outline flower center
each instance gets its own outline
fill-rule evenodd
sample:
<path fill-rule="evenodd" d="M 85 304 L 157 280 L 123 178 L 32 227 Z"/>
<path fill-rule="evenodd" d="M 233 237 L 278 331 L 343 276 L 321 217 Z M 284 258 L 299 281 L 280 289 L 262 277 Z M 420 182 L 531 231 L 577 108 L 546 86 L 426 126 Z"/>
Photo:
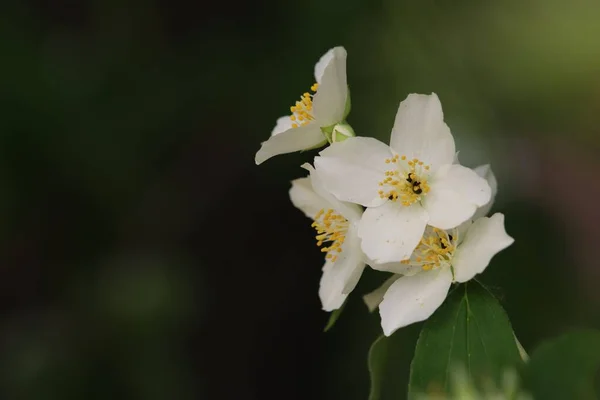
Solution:
<path fill-rule="evenodd" d="M 429 192 L 430 188 L 427 182 L 428 173 L 430 166 L 415 158 L 408 161 L 406 156 L 393 155 L 393 157 L 385 160 L 386 164 L 393 164 L 393 169 L 385 171 L 385 178 L 378 184 L 383 188 L 378 191 L 380 198 L 387 198 L 393 201 L 400 201 L 404 206 L 408 206 L 420 200 L 423 196 Z"/>
<path fill-rule="evenodd" d="M 349 225 L 347 219 L 337 213 L 332 209 L 321 209 L 314 218 L 314 221 L 311 226 L 314 227 L 317 232 L 316 238 L 317 242 L 317 246 L 321 246 L 325 243 L 330 244 L 321 248 L 321 252 L 327 253 L 326 258 L 334 262 L 337 260 L 339 254 L 342 250 L 342 246 L 344 242 L 347 230 Z"/>
<path fill-rule="evenodd" d="M 457 246 L 458 240 L 458 231 L 454 228 L 451 234 L 446 231 L 428 226 L 421 240 L 411 256 L 411 259 L 401 261 L 401 263 L 415 266 L 419 266 L 426 271 L 436 268 L 447 267 L 451 265 L 451 261 Z"/>
<path fill-rule="evenodd" d="M 292 114 L 290 118 L 292 122 L 292 127 L 295 128 L 309 124 L 315 118 L 312 114 L 313 105 L 312 103 L 312 99 L 314 95 L 306 91 L 301 97 L 300 101 L 296 101 L 295 105 L 290 107 Z M 316 83 L 311 86 L 311 91 L 315 94 L 318 88 L 318 84 Z"/>

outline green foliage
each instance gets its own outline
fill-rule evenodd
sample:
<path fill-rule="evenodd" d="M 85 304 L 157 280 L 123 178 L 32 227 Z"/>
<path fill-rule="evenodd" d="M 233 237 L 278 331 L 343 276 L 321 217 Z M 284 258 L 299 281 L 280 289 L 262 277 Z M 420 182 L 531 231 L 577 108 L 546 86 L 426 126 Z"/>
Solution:
<path fill-rule="evenodd" d="M 406 398 L 406 391 L 409 381 L 408 382 L 410 368 L 409 364 L 410 360 L 413 355 L 414 344 L 418 336 L 420 324 L 416 324 L 399 330 L 390 337 L 380 336 L 371 346 L 368 357 L 368 366 L 370 374 L 371 384 L 369 400 L 396 400 Z"/>
<path fill-rule="evenodd" d="M 593 384 L 600 366 L 600 331 L 583 330 L 569 333 L 545 342 L 534 351 L 524 371 L 524 382 L 536 399 L 553 400 L 573 399 L 586 400 L 599 399 L 596 391 L 598 386 Z"/>
<path fill-rule="evenodd" d="M 371 391 L 369 396 L 369 400 L 376 400 L 381 398 L 382 387 L 384 382 L 385 366 L 385 360 L 389 353 L 390 340 L 384 336 L 380 336 L 373 344 L 369 351 L 368 360 L 368 364 L 371 380 Z"/>
<path fill-rule="evenodd" d="M 477 386 L 500 383 L 506 371 L 518 367 L 522 362 L 509 320 L 499 303 L 482 285 L 476 282 L 472 282 L 457 287 L 450 295 L 446 301 L 430 318 L 424 325 L 417 343 L 411 367 L 409 387 L 409 399 L 424 393 L 449 394 L 453 372 L 460 368 L 465 368 L 469 378 Z M 369 362 L 372 384 L 370 400 L 378 400 L 384 398 L 381 394 L 387 385 L 392 384 L 397 378 L 387 369 L 386 360 L 391 357 L 395 357 L 392 346 L 398 337 L 397 333 L 389 337 L 382 337 L 373 344 L 369 358 Z"/>

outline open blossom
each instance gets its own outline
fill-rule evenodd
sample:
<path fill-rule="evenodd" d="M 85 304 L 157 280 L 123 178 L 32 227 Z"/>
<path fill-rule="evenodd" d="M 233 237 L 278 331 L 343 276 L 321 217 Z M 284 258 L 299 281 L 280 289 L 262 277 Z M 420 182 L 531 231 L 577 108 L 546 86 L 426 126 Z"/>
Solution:
<path fill-rule="evenodd" d="M 322 56 L 315 66 L 314 72 L 316 83 L 311 86 L 311 93 L 305 92 L 295 104 L 290 107 L 291 115 L 279 118 L 268 140 L 263 142 L 255 157 L 255 163 L 259 164 L 276 155 L 311 149 L 324 145 L 328 139 L 327 134 L 345 136 L 354 136 L 353 132 L 350 127 L 342 123 L 348 111 L 347 106 L 348 90 L 346 78 L 346 63 L 347 53 L 343 47 L 335 47 Z M 336 141 L 334 137 L 330 137 L 329 141 Z M 335 129 L 337 124 L 341 125 Z"/>
<path fill-rule="evenodd" d="M 400 105 L 396 116 L 389 147 L 374 138 L 356 137 L 332 145 L 315 158 L 315 165 L 327 189 L 340 200 L 360 204 L 367 207 L 359 224 L 358 234 L 362 241 L 362 249 L 369 258 L 379 263 L 400 261 L 408 258 L 419 243 L 427 225 L 446 230 L 456 227 L 473 216 L 477 208 L 490 202 L 491 190 L 486 180 L 470 169 L 455 163 L 455 143 L 449 128 L 444 122 L 442 108 L 437 94 L 425 95 L 411 94 Z"/>
<path fill-rule="evenodd" d="M 381 302 L 385 293 L 393 283 L 403 275 L 412 275 L 420 271 L 420 268 L 411 265 L 406 263 L 392 263 L 380 265 L 373 263 L 376 269 L 386 271 L 389 269 L 396 273 L 387 280 L 377 289 L 363 297 L 364 301 L 371 312 L 375 310 Z M 460 236 L 464 235 L 475 219 L 487 216 L 494 202 L 497 191 L 497 180 L 489 164 L 484 164 L 473 169 L 476 173 L 487 181 L 491 189 L 491 198 L 488 203 L 478 208 L 472 218 L 457 227 L 458 233 Z"/>
<path fill-rule="evenodd" d="M 427 319 L 444 301 L 453 282 L 466 282 L 485 270 L 493 256 L 513 243 L 514 239 L 507 235 L 504 226 L 504 215 L 498 212 L 491 217 L 481 217 L 473 222 L 469 221 L 459 228 L 444 230 L 428 226 L 417 247 L 409 259 L 397 263 L 377 264 L 370 265 L 375 269 L 396 273 L 378 289 L 363 298 L 371 310 L 379 306 L 382 327 L 385 335 L 389 336 L 396 330 L 407 325 Z"/>
<path fill-rule="evenodd" d="M 355 287 L 365 267 L 364 256 L 360 248 L 360 242 L 357 235 L 357 226 L 363 210 L 355 204 L 341 202 L 325 190 L 317 172 L 308 163 L 302 166 L 310 171 L 309 177 L 293 180 L 290 192 L 291 202 L 313 221 L 312 226 L 316 231 L 317 244 L 326 255 L 319 291 L 322 306 L 325 311 L 330 311 L 340 308 L 348 295 Z"/>

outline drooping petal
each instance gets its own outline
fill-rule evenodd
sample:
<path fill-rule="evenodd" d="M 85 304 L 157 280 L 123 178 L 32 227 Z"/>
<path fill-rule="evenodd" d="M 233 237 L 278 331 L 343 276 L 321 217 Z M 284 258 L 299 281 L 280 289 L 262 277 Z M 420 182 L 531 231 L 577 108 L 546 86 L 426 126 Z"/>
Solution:
<path fill-rule="evenodd" d="M 379 207 L 367 208 L 363 214 L 358 226 L 358 235 L 362 240 L 362 248 L 367 257 L 377 263 L 383 264 L 408 259 L 420 240 L 427 224 L 427 212 L 417 203 L 410 206 L 404 206 L 396 202 L 389 201 Z"/>
<path fill-rule="evenodd" d="M 311 178 L 307 177 L 293 180 L 291 189 L 289 191 L 290 198 L 295 207 L 299 209 L 309 218 L 313 219 L 321 209 L 327 209 L 332 207 L 325 199 L 315 192 L 311 182 Z"/>
<path fill-rule="evenodd" d="M 408 277 L 402 277 L 392 284 L 384 296 L 383 300 L 379 306 L 382 327 L 385 335 L 389 336 L 398 329 L 416 322 L 428 319 L 443 302 L 446 297 L 452 281 L 452 273 L 448 267 L 416 274 Z"/>
<path fill-rule="evenodd" d="M 255 157 L 255 163 L 258 165 L 274 156 L 313 148 L 326 143 L 326 139 L 320 130 L 319 126 L 313 123 L 308 124 L 308 125 L 290 129 L 272 136 L 266 141 L 262 143 L 260 148 Z"/>
<path fill-rule="evenodd" d="M 494 203 L 495 197 L 497 193 L 497 181 L 495 176 L 489 164 L 488 164 L 475 167 L 474 170 L 480 177 L 485 178 L 488 183 L 491 189 L 491 197 L 489 202 L 482 206 L 478 208 L 472 218 L 477 219 L 482 217 L 487 216 Z"/>
<path fill-rule="evenodd" d="M 443 165 L 432 177 L 430 185 L 430 192 L 424 197 L 423 204 L 429 215 L 429 224 L 440 229 L 450 229 L 459 225 L 473 216 L 477 208 L 485 204 L 490 200 L 491 190 L 486 180 L 478 176 L 473 170 L 457 164 Z"/>
<path fill-rule="evenodd" d="M 340 200 L 359 204 L 369 207 L 381 205 L 387 199 L 381 199 L 378 193 L 379 187 L 379 182 L 383 180 L 385 176 L 386 166 L 385 159 L 390 158 L 392 154 L 389 147 L 376 139 L 364 137 L 353 137 L 341 142 L 335 143 L 319 153 L 319 156 L 315 157 L 314 164 L 327 190 Z"/>
<path fill-rule="evenodd" d="M 391 136 L 390 147 L 399 154 L 406 155 L 409 159 L 416 158 L 431 166 L 433 172 L 440 166 L 453 163 L 455 156 L 455 143 L 449 128 L 444 122 L 441 104 L 436 94 L 432 93 L 431 95 L 411 94 L 401 103 L 397 112 Z"/>
<path fill-rule="evenodd" d="M 277 119 L 276 124 L 276 125 L 272 131 L 271 136 L 273 136 L 286 131 L 290 129 L 292 129 L 292 125 L 293 123 L 289 115 L 288 116 L 284 116 Z"/>
<path fill-rule="evenodd" d="M 357 226 L 350 226 L 347 233 L 345 242 L 342 246 L 342 254 L 344 257 L 339 257 L 335 264 L 341 264 L 340 268 L 346 270 L 345 279 L 345 284 L 343 288 L 343 293 L 348 294 L 355 288 L 365 268 L 365 256 L 360 246 L 360 240 L 357 235 Z"/>
<path fill-rule="evenodd" d="M 452 260 L 452 264 L 454 268 L 455 280 L 459 282 L 464 282 L 472 279 L 475 275 L 484 271 L 493 256 L 513 243 L 515 240 L 506 233 L 504 225 L 504 215 L 500 213 L 496 213 L 491 217 L 483 217 L 475 221 L 467 231 L 464 240 L 457 249 Z"/>
<path fill-rule="evenodd" d="M 322 304 L 322 309 L 328 312 L 338 309 L 342 306 L 347 297 L 347 294 L 342 293 L 341 283 L 336 278 L 336 271 L 334 271 L 335 263 L 327 259 L 322 269 L 323 274 L 320 281 L 320 285 L 318 294 Z"/>
<path fill-rule="evenodd" d="M 355 287 L 365 267 L 357 238 L 348 237 L 344 243 L 336 261 L 334 262 L 327 260 L 323 268 L 323 274 L 320 283 L 319 294 L 322 304 L 323 311 L 332 311 L 341 307 L 347 296 Z"/>
<path fill-rule="evenodd" d="M 322 208 L 331 208 L 340 214 L 345 218 L 352 223 L 358 223 L 362 214 L 362 208 L 356 204 L 340 201 L 327 190 L 320 176 L 320 173 L 309 164 L 306 163 L 301 166 L 310 172 L 310 179 L 313 191 L 321 198 L 326 201 L 327 206 Z"/>
<path fill-rule="evenodd" d="M 385 294 L 391 285 L 402 276 L 394 274 L 383 283 L 380 287 L 369 293 L 363 296 L 363 300 L 371 313 L 379 306 L 382 301 Z"/>
<path fill-rule="evenodd" d="M 325 68 L 317 91 L 313 98 L 313 112 L 318 124 L 322 127 L 329 126 L 341 122 L 344 117 L 344 113 L 348 92 L 346 70 L 346 59 L 347 55 L 346 50 L 342 47 L 332 48 L 333 56 Z"/>

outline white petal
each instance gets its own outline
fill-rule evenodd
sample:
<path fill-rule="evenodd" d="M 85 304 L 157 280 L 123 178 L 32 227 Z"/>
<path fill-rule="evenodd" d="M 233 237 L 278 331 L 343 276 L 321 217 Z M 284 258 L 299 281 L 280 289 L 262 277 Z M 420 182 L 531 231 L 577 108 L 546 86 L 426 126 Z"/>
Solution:
<path fill-rule="evenodd" d="M 321 144 L 325 144 L 326 140 L 317 124 L 312 123 L 305 126 L 290 129 L 272 136 L 266 141 L 262 143 L 260 148 L 255 157 L 255 162 L 258 165 L 274 156 L 313 148 Z"/>
<path fill-rule="evenodd" d="M 483 206 L 479 207 L 472 218 L 477 219 L 482 217 L 487 216 L 494 203 L 495 197 L 497 193 L 497 181 L 495 176 L 489 164 L 488 164 L 475 167 L 474 170 L 480 177 L 485 178 L 488 183 L 491 189 L 491 197 L 490 201 Z"/>
<path fill-rule="evenodd" d="M 402 276 L 400 275 L 393 275 L 383 283 L 380 287 L 369 293 L 363 296 L 363 300 L 367 306 L 370 312 L 373 312 L 379 305 L 382 302 L 384 295 L 392 284 Z"/>
<path fill-rule="evenodd" d="M 341 122 L 344 116 L 344 112 L 346 105 L 346 100 L 348 93 L 346 70 L 346 61 L 347 55 L 346 50 L 342 47 L 332 48 L 333 56 L 325 68 L 316 93 L 313 98 L 313 111 L 316 119 L 321 127 L 328 126 Z"/>
<path fill-rule="evenodd" d="M 485 204 L 490 200 L 491 190 L 486 180 L 480 177 L 471 169 L 455 164 L 443 165 L 431 178 L 430 187 L 430 192 L 424 197 L 423 206 L 429 214 L 429 224 L 440 229 L 448 229 L 456 227 L 473 216 L 477 208 Z"/>
<path fill-rule="evenodd" d="M 347 297 L 347 294 L 342 293 L 341 283 L 336 278 L 336 274 L 334 270 L 335 263 L 327 259 L 322 269 L 323 273 L 320 282 L 319 295 L 322 305 L 322 309 L 329 312 L 339 308 L 342 306 Z"/>
<path fill-rule="evenodd" d="M 483 272 L 488 265 L 491 259 L 495 254 L 509 246 L 514 242 L 513 238 L 507 235 L 504 226 L 504 215 L 500 213 L 495 213 L 491 218 L 484 217 L 475 221 L 468 230 L 464 240 L 455 252 L 452 262 L 454 268 L 455 280 L 459 282 L 464 282 L 470 280 L 477 274 Z"/>
<path fill-rule="evenodd" d="M 348 237 L 335 263 L 327 260 L 323 268 L 323 274 L 320 283 L 319 294 L 322 304 L 323 311 L 332 311 L 341 307 L 347 296 L 355 287 L 365 267 L 357 238 Z"/>
<path fill-rule="evenodd" d="M 315 65 L 314 74 L 316 82 L 320 83 L 324 72 L 327 65 L 331 62 L 334 57 L 334 52 L 335 48 L 333 48 L 324 53 L 319 60 Z"/>
<path fill-rule="evenodd" d="M 406 155 L 409 159 L 416 158 L 431 166 L 433 172 L 441 165 L 453 163 L 455 156 L 455 143 L 449 128 L 444 122 L 441 104 L 436 94 L 432 93 L 431 95 L 411 94 L 400 104 L 395 120 L 390 142 L 390 147 L 400 155 Z"/>
<path fill-rule="evenodd" d="M 360 245 L 360 240 L 357 235 L 357 229 L 355 226 L 351 226 L 348 231 L 346 236 L 346 240 L 342 246 L 343 250 L 341 254 L 342 257 L 338 257 L 336 264 L 340 264 L 340 268 L 346 271 L 344 275 L 345 284 L 343 288 L 343 293 L 347 294 L 353 291 L 359 280 L 366 265 L 364 253 L 362 251 Z"/>
<path fill-rule="evenodd" d="M 454 157 L 453 164 L 460 164 L 459 156 L 459 152 L 457 151 Z"/>
<path fill-rule="evenodd" d="M 491 189 L 492 198 L 496 196 L 498 188 L 497 180 L 491 168 L 491 164 L 484 164 L 486 165 L 481 165 L 473 169 L 477 175 L 485 179 L 488 183 Z"/>
<path fill-rule="evenodd" d="M 326 188 L 340 200 L 359 204 L 369 207 L 381 205 L 387 199 L 381 199 L 377 191 L 381 188 L 377 185 L 385 176 L 386 166 L 385 159 L 390 158 L 392 154 L 389 147 L 376 139 L 363 137 L 353 137 L 341 142 L 335 143 L 319 153 L 314 162 L 316 168 Z"/>
<path fill-rule="evenodd" d="M 292 181 L 292 186 L 289 193 L 292 203 L 308 217 L 313 219 L 321 209 L 327 209 L 332 207 L 325 199 L 315 192 L 311 183 L 311 179 L 307 177 L 298 179 Z"/>
<path fill-rule="evenodd" d="M 468 219 L 457 227 L 455 228 L 457 231 L 456 235 L 458 236 L 457 244 L 460 245 L 464 239 L 466 235 L 466 233 L 473 223 L 473 219 Z"/>
<path fill-rule="evenodd" d="M 372 268 L 379 271 L 387 272 L 391 272 L 395 274 L 403 275 L 407 276 L 411 276 L 422 271 L 422 267 L 408 264 L 404 264 L 399 262 L 377 263 L 367 258 L 367 264 Z"/>
<path fill-rule="evenodd" d="M 386 293 L 379 307 L 382 327 L 385 335 L 389 336 L 398 329 L 418 321 L 422 321 L 430 317 L 433 313 L 443 302 L 446 297 L 452 281 L 452 274 L 449 268 L 443 268 L 424 272 L 408 277 L 402 277 L 392 284 Z"/>
<path fill-rule="evenodd" d="M 310 172 L 310 178 L 312 185 L 312 190 L 325 201 L 327 205 L 321 208 L 331 208 L 339 213 L 349 221 L 353 223 L 358 223 L 362 214 L 362 208 L 356 204 L 340 201 L 327 190 L 324 184 L 319 172 L 314 169 L 310 164 L 306 163 L 301 166 Z M 296 203 L 293 204 L 298 207 Z M 311 215 L 314 217 L 315 214 Z"/>
<path fill-rule="evenodd" d="M 271 134 L 271 136 L 273 136 L 286 131 L 290 129 L 292 129 L 292 125 L 293 123 L 289 115 L 288 116 L 284 116 L 277 119 L 276 124 Z"/>
<path fill-rule="evenodd" d="M 358 234 L 362 241 L 362 248 L 367 257 L 377 263 L 383 264 L 408 259 L 420 240 L 427 224 L 427 215 L 424 209 L 417 203 L 407 207 L 395 202 L 389 201 L 381 206 L 366 209 L 358 226 Z"/>

